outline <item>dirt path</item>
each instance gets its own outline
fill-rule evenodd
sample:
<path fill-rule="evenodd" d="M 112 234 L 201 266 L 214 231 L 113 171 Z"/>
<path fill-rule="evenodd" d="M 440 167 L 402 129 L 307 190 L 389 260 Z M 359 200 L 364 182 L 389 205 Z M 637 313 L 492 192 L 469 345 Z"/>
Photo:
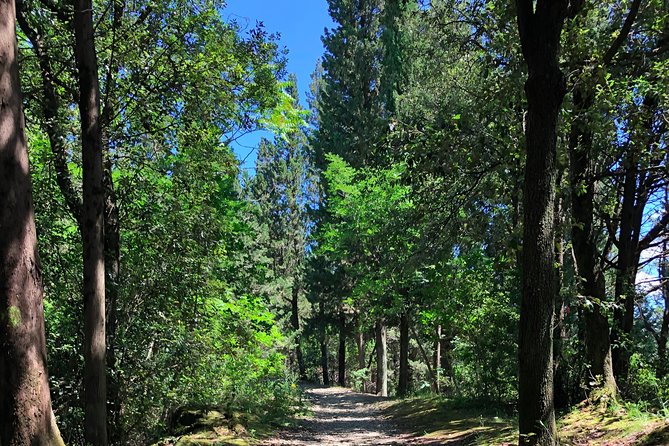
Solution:
<path fill-rule="evenodd" d="M 412 441 L 405 435 L 400 434 L 388 419 L 384 418 L 378 406 L 381 399 L 372 395 L 356 393 L 344 388 L 315 388 L 306 390 L 306 395 L 311 401 L 313 416 L 303 420 L 300 428 L 280 432 L 276 438 L 260 443 L 264 446 L 339 445 L 374 446 L 406 445 L 419 444 Z"/>

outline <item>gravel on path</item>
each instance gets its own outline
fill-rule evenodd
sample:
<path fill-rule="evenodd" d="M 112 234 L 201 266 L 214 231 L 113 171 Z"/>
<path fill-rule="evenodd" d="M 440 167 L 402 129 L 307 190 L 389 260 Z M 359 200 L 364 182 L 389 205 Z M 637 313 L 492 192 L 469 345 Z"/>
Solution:
<path fill-rule="evenodd" d="M 373 446 L 411 445 L 418 444 L 405 434 L 401 434 L 391 422 L 384 417 L 378 405 L 383 399 L 373 395 L 357 393 L 345 388 L 332 387 L 307 389 L 305 393 L 309 399 L 312 407 L 313 415 L 302 420 L 298 428 L 279 432 L 276 437 L 262 442 L 262 446 L 288 446 L 321 445 L 325 446 L 340 445 Z"/>

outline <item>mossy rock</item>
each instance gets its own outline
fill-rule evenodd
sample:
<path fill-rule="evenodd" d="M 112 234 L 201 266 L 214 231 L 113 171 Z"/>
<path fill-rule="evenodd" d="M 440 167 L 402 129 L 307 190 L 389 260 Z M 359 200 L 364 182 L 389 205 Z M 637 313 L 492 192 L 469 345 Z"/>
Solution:
<path fill-rule="evenodd" d="M 171 417 L 170 426 L 171 433 L 175 435 L 183 435 L 205 430 L 211 430 L 216 427 L 225 426 L 229 424 L 231 417 L 226 415 L 224 412 L 218 409 L 202 407 L 182 407 L 177 409 Z"/>

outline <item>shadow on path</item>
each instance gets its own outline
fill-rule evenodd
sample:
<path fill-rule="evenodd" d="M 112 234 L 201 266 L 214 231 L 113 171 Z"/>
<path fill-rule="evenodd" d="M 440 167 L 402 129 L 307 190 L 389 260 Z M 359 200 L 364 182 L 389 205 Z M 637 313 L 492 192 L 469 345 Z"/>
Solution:
<path fill-rule="evenodd" d="M 312 388 L 306 390 L 306 395 L 312 404 L 313 416 L 302 420 L 299 428 L 281 431 L 275 438 L 262 442 L 262 446 L 339 445 L 374 446 L 407 445 L 440 445 L 442 442 L 431 442 L 419 441 L 399 432 L 392 422 L 384 418 L 377 404 L 384 399 L 373 395 L 356 393 L 344 388 Z"/>

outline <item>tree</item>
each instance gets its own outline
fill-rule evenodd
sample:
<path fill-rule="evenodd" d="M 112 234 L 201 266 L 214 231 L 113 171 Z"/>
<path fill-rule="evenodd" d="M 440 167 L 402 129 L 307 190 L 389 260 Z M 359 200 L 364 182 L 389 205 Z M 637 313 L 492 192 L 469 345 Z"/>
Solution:
<path fill-rule="evenodd" d="M 588 387 L 601 389 L 613 397 L 618 392 L 616 380 L 625 383 L 630 350 L 626 344 L 633 327 L 635 293 L 634 280 L 638 268 L 640 252 L 645 248 L 640 246 L 643 217 L 648 199 L 658 187 L 660 176 L 653 172 L 661 166 L 663 155 L 657 156 L 662 130 L 653 119 L 657 106 L 657 87 L 643 88 L 627 85 L 627 78 L 636 79 L 657 56 L 654 32 L 648 27 L 648 39 L 629 39 L 639 15 L 641 1 L 631 1 L 628 11 L 623 10 L 609 21 L 602 24 L 603 29 L 584 34 L 575 29 L 568 37 L 574 77 L 572 117 L 568 145 L 570 159 L 573 245 L 577 266 L 576 274 L 581 277 L 581 289 L 587 303 L 584 308 L 586 355 L 589 366 Z M 644 105 L 633 113 L 639 117 L 628 119 L 622 116 L 618 119 L 628 129 L 622 137 L 614 125 L 598 122 L 602 117 L 595 111 L 609 106 L 607 100 L 616 105 L 606 113 L 617 114 L 623 110 L 620 100 L 629 94 L 618 89 L 638 92 L 631 94 Z M 615 311 L 613 329 L 610 334 L 606 306 L 605 268 L 613 246 L 616 250 Z M 600 216 L 608 230 L 608 240 L 602 244 L 603 234 L 598 225 Z M 608 183 L 619 184 L 605 189 L 603 198 L 596 199 L 596 191 Z M 583 14 L 582 21 L 602 13 L 596 8 Z M 645 21 L 644 15 L 652 17 L 653 3 L 639 19 Z M 612 135 L 602 141 L 595 138 L 596 133 Z M 635 59 L 638 65 L 628 66 L 623 59 Z M 604 40 L 606 47 L 598 51 L 599 40 Z M 611 26 L 619 32 L 610 32 Z M 604 150 L 595 145 L 604 144 Z"/>
<path fill-rule="evenodd" d="M 94 37 L 92 0 L 76 0 L 75 5 L 74 24 L 75 48 L 79 85 L 79 109 L 81 125 L 82 165 L 83 175 L 82 226 L 84 278 L 84 378 L 85 434 L 87 442 L 96 446 L 107 446 L 107 408 L 106 367 L 105 291 L 104 226 L 105 192 L 103 181 L 104 172 L 100 120 L 100 96 L 97 61 Z"/>
<path fill-rule="evenodd" d="M 220 243 L 212 231 L 198 232 L 198 210 L 175 192 L 176 188 L 211 187 L 207 181 L 220 181 L 221 172 L 236 178 L 237 163 L 225 147 L 240 134 L 258 127 L 261 117 L 266 119 L 279 100 L 278 84 L 283 75 L 283 61 L 272 38 L 259 26 L 245 31 L 235 23 L 227 23 L 212 1 L 180 2 L 177 8 L 164 2 L 115 2 L 95 11 L 95 46 L 100 62 L 101 126 L 105 171 L 105 266 L 109 272 L 106 282 L 109 442 L 123 445 L 156 432 L 139 426 L 156 426 L 155 410 L 173 404 L 172 395 L 156 383 L 171 382 L 168 374 L 157 373 L 158 364 L 183 360 L 184 351 L 174 349 L 172 355 L 153 354 L 155 361 L 143 361 L 154 337 L 162 336 L 162 314 L 170 315 L 173 321 L 196 316 L 162 312 L 164 308 L 198 301 L 193 295 L 198 288 L 185 277 L 169 282 L 175 276 L 164 271 L 187 271 L 196 254 L 171 257 L 152 250 L 149 241 L 158 245 L 169 243 L 146 235 L 152 231 L 177 244 L 186 238 L 191 243 Z M 67 2 L 27 1 L 22 4 L 23 28 L 27 41 L 20 45 L 27 96 L 26 113 L 36 150 L 30 153 L 41 172 L 37 177 L 38 229 L 46 255 L 45 277 L 50 289 L 48 331 L 55 341 L 49 343 L 53 380 L 59 390 L 54 403 L 67 441 L 81 441 L 82 411 L 80 348 L 81 300 L 72 297 L 80 292 L 81 261 L 70 254 L 81 249 L 78 227 L 81 202 L 81 164 L 77 109 L 79 97 L 72 34 L 73 7 Z M 263 282 L 264 260 L 254 257 L 257 251 L 251 250 L 246 253 L 259 262 L 255 264 L 246 259 L 240 263 L 254 266 L 230 280 L 230 287 L 241 293 L 257 293 L 256 285 Z M 221 258 L 230 261 L 252 245 L 245 241 L 256 238 L 250 229 Z M 239 205 L 236 201 L 230 210 L 221 213 L 222 226 L 235 225 Z M 184 220 L 183 231 L 158 231 L 173 220 L 166 215 L 180 215 Z M 138 305 L 144 295 L 139 289 L 152 290 L 156 306 Z M 170 175 L 177 182 L 174 190 L 165 187 L 159 176 Z M 121 317 L 114 331 L 114 301 Z M 116 199 L 118 218 L 109 206 Z M 145 381 L 131 378 L 138 376 L 153 376 Z M 122 258 L 123 273 L 115 273 Z M 151 209 L 138 203 L 153 203 Z M 187 334 L 176 332 L 174 338 Z M 124 354 L 114 355 L 114 348 Z"/>
<path fill-rule="evenodd" d="M 377 361 L 376 384 L 376 394 L 383 397 L 388 397 L 388 359 L 387 336 L 386 326 L 382 318 L 379 318 L 376 323 L 376 349 Z"/>
<path fill-rule="evenodd" d="M 306 379 L 305 367 L 302 350 L 300 303 L 304 297 L 305 285 L 305 264 L 310 224 L 308 210 L 314 188 L 312 166 L 304 128 L 299 128 L 287 134 L 285 138 L 277 137 L 274 141 L 262 140 L 259 146 L 254 177 L 250 181 L 250 199 L 258 204 L 261 215 L 261 221 L 268 225 L 269 235 L 266 252 L 273 261 L 271 267 L 278 286 L 274 292 L 281 298 L 277 305 L 280 313 L 287 303 L 291 329 L 295 336 L 295 349 L 294 356 L 300 378 Z M 297 87 L 297 79 L 292 75 L 287 84 L 285 92 L 295 110 L 300 110 Z"/>
<path fill-rule="evenodd" d="M 0 101 L 3 105 L 0 109 L 0 193 L 2 200 L 0 211 L 0 420 L 0 445 L 13 445 L 64 446 L 52 410 L 47 370 L 41 269 L 37 249 L 37 241 L 23 112 L 19 78 L 14 1 L 2 1 L 0 6 Z"/>
<path fill-rule="evenodd" d="M 378 142 L 382 131 L 380 118 L 382 107 L 379 97 L 381 45 L 377 36 L 380 31 L 380 19 L 384 0 L 329 0 L 328 4 L 331 17 L 337 25 L 334 29 L 326 31 L 323 37 L 325 52 L 322 62 L 323 72 L 321 90 L 316 101 L 316 108 L 319 121 L 314 136 L 316 166 L 324 170 L 326 153 L 334 153 L 341 156 L 355 167 L 373 164 L 381 159 L 380 154 L 374 152 L 379 149 Z"/>
<path fill-rule="evenodd" d="M 555 289 L 554 253 L 554 208 L 556 177 L 557 122 L 566 89 L 564 76 L 559 66 L 559 50 L 562 28 L 568 15 L 574 13 L 567 1 L 540 0 L 535 4 L 530 0 L 517 0 L 516 7 L 519 32 L 523 55 L 527 64 L 528 76 L 525 85 L 527 108 L 525 135 L 527 156 L 523 194 L 523 210 L 522 295 L 520 315 L 519 354 L 519 413 L 520 445 L 556 445 L 557 435 L 553 397 L 553 332 Z"/>

